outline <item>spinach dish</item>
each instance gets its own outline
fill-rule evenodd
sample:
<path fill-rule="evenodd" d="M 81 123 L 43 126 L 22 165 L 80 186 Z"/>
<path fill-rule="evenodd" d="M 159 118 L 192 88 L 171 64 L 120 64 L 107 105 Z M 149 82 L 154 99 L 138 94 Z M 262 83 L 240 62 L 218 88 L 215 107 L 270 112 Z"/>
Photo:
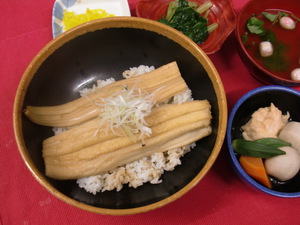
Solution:
<path fill-rule="evenodd" d="M 197 2 L 193 1 L 180 0 L 170 1 L 167 11 L 166 17 L 159 20 L 158 21 L 165 24 L 170 26 L 178 30 L 193 40 L 195 43 L 200 44 L 206 41 L 210 33 L 217 29 L 218 25 L 217 23 L 210 24 L 207 18 L 210 12 L 210 8 L 212 7 L 212 2 L 208 1 L 199 6 Z"/>

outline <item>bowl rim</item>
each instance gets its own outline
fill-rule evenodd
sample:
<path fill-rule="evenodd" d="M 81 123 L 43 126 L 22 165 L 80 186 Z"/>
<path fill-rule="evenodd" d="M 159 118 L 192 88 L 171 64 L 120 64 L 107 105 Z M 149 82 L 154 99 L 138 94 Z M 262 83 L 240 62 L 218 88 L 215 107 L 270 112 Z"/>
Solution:
<path fill-rule="evenodd" d="M 244 170 L 241 166 L 235 154 L 234 155 L 234 150 L 231 144 L 232 138 L 231 132 L 232 128 L 232 123 L 237 112 L 242 104 L 248 99 L 256 94 L 268 91 L 280 91 L 289 93 L 295 95 L 300 98 L 300 91 L 298 91 L 289 87 L 282 86 L 276 85 L 267 85 L 269 86 L 265 86 L 259 87 L 250 91 L 245 94 L 237 101 L 229 115 L 226 140 L 229 152 L 229 155 L 232 163 L 231 164 L 237 171 L 238 175 L 242 177 L 246 182 L 246 184 L 247 184 L 267 194 L 279 197 L 288 198 L 300 197 L 300 191 L 298 192 L 287 193 L 278 191 L 272 190 L 264 186 L 249 176 Z"/>
<path fill-rule="evenodd" d="M 295 85 L 299 85 L 300 83 L 300 81 L 296 81 L 291 79 L 286 79 L 276 75 L 275 73 L 272 73 L 261 66 L 250 56 L 247 50 L 246 50 L 239 33 L 240 33 L 240 30 L 241 18 L 244 12 L 248 7 L 250 5 L 257 0 L 249 0 L 241 9 L 237 16 L 236 23 L 235 35 L 237 40 L 238 44 L 242 50 L 242 51 L 255 67 L 262 71 L 263 73 L 267 74 L 270 78 L 275 79 L 282 83 L 285 83 Z M 256 79 L 260 79 L 262 78 L 258 78 Z"/>
<path fill-rule="evenodd" d="M 51 193 L 59 199 L 68 204 L 87 211 L 95 213 L 111 215 L 124 215 L 141 213 L 159 208 L 174 201 L 185 194 L 195 186 L 206 175 L 218 156 L 223 144 L 225 137 L 227 122 L 227 103 L 225 91 L 219 74 L 209 57 L 193 42 L 187 37 L 169 26 L 147 19 L 135 17 L 109 17 L 91 21 L 80 25 L 65 32 L 53 39 L 47 44 L 42 49 L 33 59 L 25 71 L 17 89 L 14 102 L 13 115 L 13 124 L 15 137 L 19 151 L 26 165 L 37 181 Z M 27 88 L 38 68 L 54 51 L 69 41 L 81 35 L 98 30 L 112 28 L 129 28 L 147 30 L 160 34 L 178 43 L 196 57 L 206 71 L 211 80 L 216 93 L 219 108 L 218 129 L 218 134 L 211 154 L 201 171 L 185 186 L 177 192 L 161 200 L 151 204 L 139 207 L 122 209 L 111 209 L 92 206 L 75 200 L 61 193 L 52 186 L 43 176 L 35 166 L 28 153 L 23 139 L 22 126 L 22 108 Z M 204 60 L 201 63 L 199 59 Z"/>

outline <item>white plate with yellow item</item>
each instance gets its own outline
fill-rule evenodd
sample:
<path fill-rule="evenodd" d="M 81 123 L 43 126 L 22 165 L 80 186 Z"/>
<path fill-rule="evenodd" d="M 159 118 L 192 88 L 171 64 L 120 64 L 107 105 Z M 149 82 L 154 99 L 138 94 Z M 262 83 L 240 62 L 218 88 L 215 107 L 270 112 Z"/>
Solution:
<path fill-rule="evenodd" d="M 52 29 L 53 39 L 65 31 L 75 26 L 88 21 L 101 18 L 112 16 L 131 16 L 129 5 L 127 0 L 56 0 L 53 7 L 52 22 Z"/>

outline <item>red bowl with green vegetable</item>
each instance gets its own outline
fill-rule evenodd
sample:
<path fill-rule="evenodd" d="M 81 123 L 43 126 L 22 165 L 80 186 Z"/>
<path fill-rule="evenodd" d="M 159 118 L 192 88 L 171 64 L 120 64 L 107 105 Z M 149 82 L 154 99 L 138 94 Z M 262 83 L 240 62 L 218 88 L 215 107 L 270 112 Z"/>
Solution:
<path fill-rule="evenodd" d="M 253 140 L 247 140 L 246 136 L 242 133 L 246 131 L 245 125 L 254 117 L 258 118 L 257 115 L 253 117 L 253 113 L 259 109 L 264 109 L 270 107 L 271 103 L 280 111 L 287 121 L 287 125 L 296 124 L 300 130 L 300 115 L 299 111 L 300 99 L 300 92 L 291 88 L 277 85 L 268 85 L 253 90 L 242 96 L 234 106 L 229 116 L 226 138 L 229 151 L 229 157 L 233 169 L 242 182 L 254 189 L 273 196 L 288 198 L 300 197 L 300 144 L 298 144 L 297 151 L 294 142 L 295 140 L 299 142 L 299 130 L 292 134 L 294 141 L 290 140 L 283 136 L 289 127 L 285 125 L 276 134 L 276 138 L 261 138 Z M 274 119 L 270 119 L 271 112 L 262 121 L 270 121 L 272 126 L 276 123 Z M 286 149 L 285 145 L 289 147 L 294 148 L 293 152 L 295 155 L 291 155 Z M 291 166 L 295 158 L 297 165 Z M 286 160 L 289 156 L 293 156 L 292 159 Z M 278 152 L 285 150 L 286 154 Z M 272 143 L 274 148 L 269 149 Z M 255 130 L 253 125 L 252 132 Z M 282 117 L 276 117 L 281 120 Z M 261 125 L 259 129 L 263 129 Z M 287 177 L 282 177 L 282 174 Z"/>
<path fill-rule="evenodd" d="M 178 15 L 178 12 L 174 13 L 175 9 L 183 4 L 187 1 L 188 7 L 194 8 L 202 18 L 208 20 L 204 27 L 208 27 L 207 37 L 203 39 L 195 39 L 192 37 L 197 36 L 201 33 L 206 33 L 206 29 L 197 25 L 192 28 L 183 31 L 186 35 L 193 39 L 206 54 L 212 54 L 219 50 L 226 39 L 234 29 L 236 24 L 236 14 L 233 8 L 232 2 L 229 0 L 196 0 L 192 1 L 162 0 L 142 0 L 137 3 L 136 11 L 137 16 L 140 17 L 158 21 L 158 20 L 165 19 L 171 20 L 176 30 L 180 27 L 187 27 L 186 23 L 192 23 L 194 26 L 198 21 L 198 17 L 196 23 L 192 22 L 198 15 L 194 16 L 187 12 Z M 189 31 L 193 29 L 193 33 Z"/>
<path fill-rule="evenodd" d="M 240 57 L 252 76 L 262 82 L 268 84 L 277 84 L 285 86 L 294 86 L 300 84 L 300 47 L 299 43 L 300 37 L 300 9 L 298 0 L 288 0 L 284 1 L 278 0 L 267 0 L 263 1 L 257 0 L 250 0 L 241 10 L 237 18 L 237 26 L 235 32 L 237 43 L 237 47 Z M 282 25 L 283 17 L 287 17 L 292 20 L 293 29 L 287 29 L 288 27 Z M 271 51 L 268 53 L 268 47 Z"/>

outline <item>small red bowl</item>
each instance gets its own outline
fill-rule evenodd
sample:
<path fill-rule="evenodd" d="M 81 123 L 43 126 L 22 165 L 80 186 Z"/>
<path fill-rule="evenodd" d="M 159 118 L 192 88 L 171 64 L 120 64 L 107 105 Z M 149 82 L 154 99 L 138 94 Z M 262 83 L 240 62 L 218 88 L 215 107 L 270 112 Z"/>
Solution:
<path fill-rule="evenodd" d="M 219 27 L 209 35 L 208 39 L 203 43 L 198 45 L 206 54 L 210 54 L 214 53 L 219 50 L 226 39 L 235 28 L 236 22 L 236 14 L 233 8 L 231 0 L 211 0 L 213 5 L 210 13 L 208 17 L 209 22 L 211 23 L 215 22 L 218 23 Z M 136 8 L 136 15 L 139 17 L 145 18 L 153 20 L 158 20 L 166 15 L 167 10 L 169 3 L 173 0 L 142 0 L 137 3 Z M 206 0 L 192 0 L 200 3 L 198 4 L 203 4 Z"/>
<path fill-rule="evenodd" d="M 241 38 L 245 31 L 246 24 L 248 19 L 253 15 L 261 12 L 267 9 L 284 10 L 289 11 L 299 16 L 300 14 L 299 0 L 284 0 L 286 1 L 278 0 L 250 0 L 241 10 L 237 18 L 237 23 L 235 33 L 236 38 L 237 42 L 237 49 L 241 59 L 246 67 L 249 71 L 252 76 L 258 80 L 266 84 L 276 84 L 284 86 L 295 86 L 300 84 L 300 81 L 296 81 L 282 77 L 279 74 L 273 73 L 265 69 L 260 65 L 250 56 L 245 47 L 243 43 Z M 298 46 L 294 46 L 299 48 L 299 43 Z M 298 22 L 297 26 L 300 25 Z"/>

